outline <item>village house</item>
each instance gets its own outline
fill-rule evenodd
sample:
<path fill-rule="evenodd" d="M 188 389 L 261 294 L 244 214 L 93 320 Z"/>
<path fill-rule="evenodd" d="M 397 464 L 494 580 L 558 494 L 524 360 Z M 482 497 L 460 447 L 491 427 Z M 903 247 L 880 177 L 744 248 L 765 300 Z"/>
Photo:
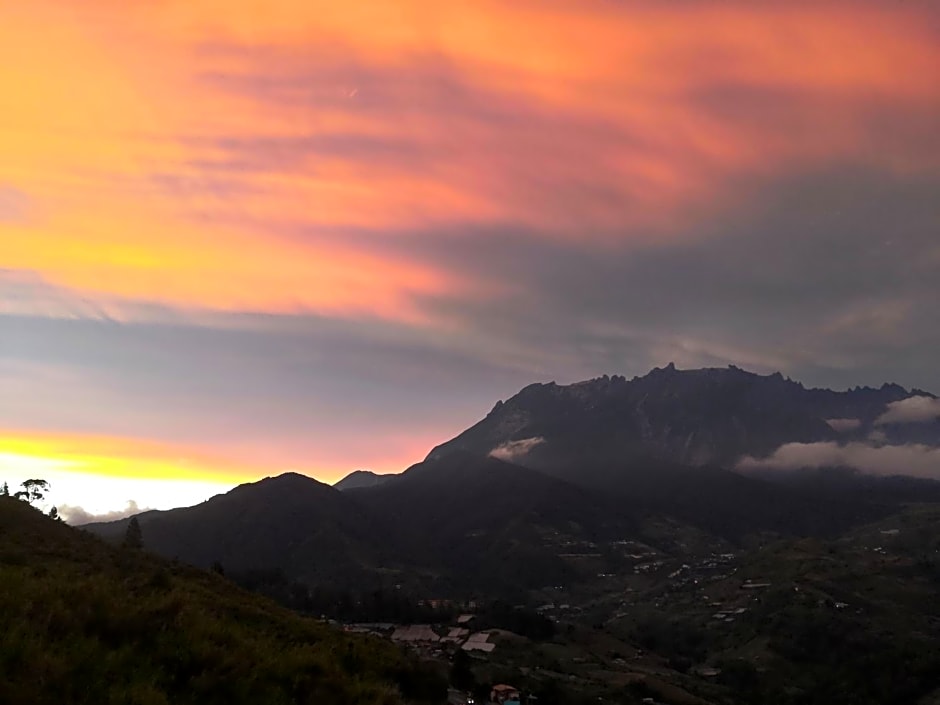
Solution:
<path fill-rule="evenodd" d="M 512 686 L 504 684 L 499 684 L 492 687 L 490 696 L 491 702 L 501 705 L 519 705 L 521 700 L 521 696 L 518 689 Z"/>
<path fill-rule="evenodd" d="M 481 651 L 487 653 L 492 652 L 496 646 L 494 643 L 488 641 L 490 634 L 486 632 L 479 632 L 470 635 L 461 648 L 465 651 Z"/>
<path fill-rule="evenodd" d="M 410 625 L 397 627 L 391 637 L 392 641 L 398 642 L 423 643 L 436 643 L 440 641 L 440 638 L 429 625 Z"/>

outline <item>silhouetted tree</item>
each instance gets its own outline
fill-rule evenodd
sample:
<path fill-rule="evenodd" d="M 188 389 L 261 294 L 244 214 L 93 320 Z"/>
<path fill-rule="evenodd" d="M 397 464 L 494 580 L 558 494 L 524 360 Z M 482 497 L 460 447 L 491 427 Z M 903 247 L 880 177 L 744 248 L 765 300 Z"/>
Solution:
<path fill-rule="evenodd" d="M 49 510 L 48 516 L 54 520 L 61 521 L 57 508 L 54 506 Z"/>
<path fill-rule="evenodd" d="M 50 486 L 47 481 L 40 479 L 28 479 L 22 483 L 22 490 L 15 493 L 15 497 L 26 501 L 31 504 L 36 501 L 40 501 L 45 498 L 45 493 L 49 491 Z"/>
<path fill-rule="evenodd" d="M 225 571 L 223 566 L 220 561 L 217 560 L 212 563 L 211 567 L 211 571 L 221 576 L 225 576 Z"/>
<path fill-rule="evenodd" d="M 124 547 L 132 549 L 140 549 L 143 545 L 143 540 L 142 531 L 137 517 L 131 517 L 128 523 L 123 542 Z"/>
<path fill-rule="evenodd" d="M 9 488 L 7 482 L 3 482 L 2 486 L 0 486 L 0 496 L 9 496 Z"/>
<path fill-rule="evenodd" d="M 471 669 L 471 660 L 468 654 L 462 648 L 455 653 L 450 675 L 450 682 L 453 687 L 460 690 L 471 692 L 476 688 L 477 682 Z"/>

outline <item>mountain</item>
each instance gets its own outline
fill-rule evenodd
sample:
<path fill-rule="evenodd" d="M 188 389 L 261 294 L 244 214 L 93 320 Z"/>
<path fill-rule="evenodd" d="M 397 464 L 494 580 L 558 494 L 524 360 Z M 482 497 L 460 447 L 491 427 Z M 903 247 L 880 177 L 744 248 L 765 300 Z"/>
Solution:
<path fill-rule="evenodd" d="M 137 514 L 147 549 L 206 568 L 220 562 L 227 572 L 273 571 L 306 585 L 357 586 L 361 589 L 392 583 L 415 589 L 467 593 L 487 586 L 494 590 L 536 586 L 555 581 L 586 578 L 594 573 L 558 556 L 567 551 L 560 547 L 636 537 L 639 527 L 628 506 L 538 472 L 493 459 L 460 454 L 444 461 L 421 463 L 381 484 L 340 491 L 303 476 L 290 474 L 243 485 L 194 507 Z M 85 526 L 81 528 L 116 542 L 124 536 L 129 519 Z"/>
<path fill-rule="evenodd" d="M 352 582 L 374 570 L 393 566 L 403 553 L 391 538 L 396 533 L 381 523 L 381 518 L 366 512 L 343 493 L 325 484 L 294 472 L 241 486 L 193 507 L 141 513 L 138 517 L 148 549 L 206 568 L 217 562 L 232 571 L 259 570 L 282 570 L 306 582 L 340 578 Z M 124 535 L 128 519 L 115 522 L 87 525 L 83 528 L 107 538 L 117 539 Z"/>
<path fill-rule="evenodd" d="M 847 502 L 820 499 L 801 491 L 718 469 L 659 467 L 633 473 L 632 492 L 603 490 L 604 471 L 587 474 L 597 480 L 597 488 L 579 485 L 494 458 L 456 452 L 444 458 L 422 462 L 376 486 L 339 491 L 306 477 L 290 474 L 245 485 L 194 507 L 137 515 L 147 549 L 205 567 L 220 563 L 229 574 L 267 573 L 262 584 L 274 577 L 280 595 L 292 580 L 307 586 L 370 591 L 394 584 L 414 594 L 473 595 L 511 595 L 548 585 L 583 583 L 624 567 L 623 551 L 610 548 L 635 541 L 658 553 L 682 553 L 690 542 L 713 548 L 758 532 L 786 535 L 828 534 L 882 514 L 882 509 L 867 501 Z M 129 519 L 116 522 L 84 525 L 84 529 L 117 542 L 124 535 Z"/>
<path fill-rule="evenodd" d="M 940 444 L 940 421 L 924 424 L 877 424 L 890 405 L 918 396 L 936 399 L 927 393 L 887 383 L 878 389 L 860 387 L 844 392 L 808 388 L 777 373 L 763 377 L 732 366 L 725 369 L 677 370 L 673 364 L 632 380 L 614 376 L 563 386 L 552 383 L 530 385 L 506 402 L 499 402 L 483 420 L 430 452 L 427 461 L 440 462 L 459 454 L 504 459 L 579 486 L 629 498 L 636 506 L 674 517 L 732 541 L 758 531 L 797 535 L 829 534 L 881 515 L 895 499 L 896 493 L 882 498 L 875 493 L 816 493 L 810 485 L 794 483 L 783 486 L 768 477 L 744 476 L 732 470 L 743 456 L 766 456 L 787 443 L 841 442 L 864 439 L 876 429 L 884 441 Z"/>
<path fill-rule="evenodd" d="M 549 585 L 588 581 L 617 567 L 623 553 L 608 548 L 634 541 L 673 555 L 688 545 L 746 544 L 772 536 L 832 536 L 895 511 L 901 503 L 940 498 L 937 482 L 874 479 L 849 472 L 792 475 L 786 482 L 772 475 L 742 474 L 731 469 L 742 455 L 766 455 L 785 443 L 846 440 L 876 429 L 885 436 L 940 439 L 940 423 L 879 424 L 889 405 L 928 394 L 890 385 L 839 392 L 809 389 L 778 374 L 761 376 L 733 368 L 680 371 L 671 365 L 640 378 L 606 377 L 567 386 L 535 384 L 496 406 L 488 416 L 401 474 L 379 476 L 359 470 L 332 487 L 293 473 L 245 485 L 195 507 L 138 515 L 148 548 L 205 567 L 219 561 L 229 572 L 270 571 L 307 585 L 352 586 L 364 591 L 390 586 L 426 594 L 510 593 Z M 112 540 L 123 536 L 127 521 L 85 527 Z"/>
<path fill-rule="evenodd" d="M 380 475 L 371 471 L 363 470 L 356 470 L 351 473 L 340 480 L 332 486 L 336 489 L 342 491 L 367 487 L 373 487 L 381 484 L 387 481 L 391 477 L 388 475 Z"/>
<path fill-rule="evenodd" d="M 876 424 L 889 405 L 918 396 L 937 399 L 928 393 L 887 384 L 878 389 L 858 387 L 844 392 L 808 388 L 777 373 L 765 377 L 733 367 L 722 369 L 677 370 L 672 364 L 631 380 L 616 375 L 564 386 L 553 383 L 529 385 L 506 402 L 499 402 L 484 419 L 451 440 L 433 449 L 427 459 L 438 459 L 457 451 L 483 456 L 490 455 L 567 477 L 583 464 L 654 462 L 691 466 L 710 465 L 731 468 L 744 456 L 764 457 L 786 443 L 806 443 L 863 439 L 877 429 L 885 442 L 915 442 L 940 445 L 940 421 L 930 424 Z"/>
<path fill-rule="evenodd" d="M 80 530 L 58 523 L 21 501 L 0 496 L 0 664 L 0 702 L 9 705 L 55 702 L 70 705 L 108 703 L 188 703 L 236 705 L 249 703 L 362 704 L 385 705 L 423 700 L 440 703 L 446 694 L 446 683 L 381 640 L 344 634 L 320 622 L 301 617 L 236 587 L 224 577 L 157 558 L 143 551 L 116 548 Z"/>

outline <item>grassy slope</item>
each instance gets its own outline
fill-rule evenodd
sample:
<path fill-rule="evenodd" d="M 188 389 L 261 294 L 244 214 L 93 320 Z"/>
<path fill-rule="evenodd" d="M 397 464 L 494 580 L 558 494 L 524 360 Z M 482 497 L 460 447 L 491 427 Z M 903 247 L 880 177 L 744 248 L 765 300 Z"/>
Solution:
<path fill-rule="evenodd" d="M 158 559 L 145 553 L 116 549 L 85 533 L 50 520 L 20 501 L 0 497 L 0 702 L 9 705 L 44 702 L 104 704 L 221 703 L 332 703 L 394 704 L 402 701 L 396 681 L 407 691 L 418 688 L 416 671 L 393 647 L 378 641 L 349 637 L 315 621 L 300 618 L 263 599 L 237 589 L 222 577 Z"/>

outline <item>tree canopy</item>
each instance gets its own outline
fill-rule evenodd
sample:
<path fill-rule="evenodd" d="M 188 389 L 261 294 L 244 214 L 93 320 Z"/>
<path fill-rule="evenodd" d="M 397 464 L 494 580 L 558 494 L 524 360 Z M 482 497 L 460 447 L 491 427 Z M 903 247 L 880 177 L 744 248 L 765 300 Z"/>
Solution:
<path fill-rule="evenodd" d="M 135 549 L 140 549 L 143 545 L 143 540 L 142 531 L 136 515 L 129 520 L 125 534 L 123 544 L 126 548 Z"/>
<path fill-rule="evenodd" d="M 31 504 L 35 502 L 41 501 L 45 498 L 45 494 L 50 490 L 50 484 L 46 480 L 40 479 L 28 479 L 21 484 L 22 490 L 15 493 L 15 497 L 26 501 Z M 3 486 L 6 487 L 6 482 Z M 9 492 L 7 487 L 7 493 Z"/>

